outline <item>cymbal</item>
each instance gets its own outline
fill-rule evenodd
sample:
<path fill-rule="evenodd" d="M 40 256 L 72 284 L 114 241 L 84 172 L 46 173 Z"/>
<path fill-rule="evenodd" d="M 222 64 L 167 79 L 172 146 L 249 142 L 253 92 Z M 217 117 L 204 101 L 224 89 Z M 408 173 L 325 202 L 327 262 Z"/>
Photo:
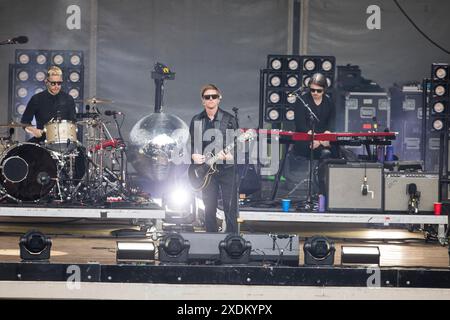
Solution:
<path fill-rule="evenodd" d="M 5 124 L 0 124 L 0 128 L 11 128 L 20 127 L 24 128 L 32 125 L 28 124 L 15 123 L 11 122 L 13 123 Z"/>
<path fill-rule="evenodd" d="M 107 99 L 103 99 L 95 97 L 90 98 L 86 99 L 83 101 L 89 104 L 108 104 L 113 103 L 113 100 Z"/>

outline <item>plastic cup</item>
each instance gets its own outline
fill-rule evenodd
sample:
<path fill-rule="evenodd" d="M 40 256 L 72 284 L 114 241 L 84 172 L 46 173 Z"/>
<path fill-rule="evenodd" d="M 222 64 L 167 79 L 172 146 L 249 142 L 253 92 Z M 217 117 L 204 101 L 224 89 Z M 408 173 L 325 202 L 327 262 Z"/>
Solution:
<path fill-rule="evenodd" d="M 440 203 L 436 202 L 435 204 L 434 202 L 434 214 L 437 215 L 441 215 L 442 207 L 442 203 Z"/>
<path fill-rule="evenodd" d="M 288 212 L 291 204 L 291 200 L 289 199 L 282 199 L 281 203 L 282 205 L 282 209 L 284 212 Z"/>

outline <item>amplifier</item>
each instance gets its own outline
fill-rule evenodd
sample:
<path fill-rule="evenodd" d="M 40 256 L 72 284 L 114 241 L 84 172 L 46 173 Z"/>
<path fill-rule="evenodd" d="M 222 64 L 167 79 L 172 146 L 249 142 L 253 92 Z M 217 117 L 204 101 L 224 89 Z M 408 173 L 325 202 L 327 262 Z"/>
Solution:
<path fill-rule="evenodd" d="M 346 164 L 329 164 L 327 172 L 327 210 L 337 212 L 360 212 L 364 211 L 379 212 L 383 210 L 382 202 L 383 194 L 383 168 L 382 164 L 376 163 L 371 163 L 349 162 Z"/>
<path fill-rule="evenodd" d="M 408 204 L 410 197 L 408 193 L 408 188 L 411 184 L 415 184 L 417 192 L 420 192 L 420 196 L 418 208 L 419 212 L 433 212 L 434 210 L 433 204 L 438 201 L 439 178 L 437 174 L 417 173 L 408 173 L 390 172 L 385 174 L 384 182 L 385 188 L 385 211 L 402 211 L 406 213 L 408 212 Z"/>

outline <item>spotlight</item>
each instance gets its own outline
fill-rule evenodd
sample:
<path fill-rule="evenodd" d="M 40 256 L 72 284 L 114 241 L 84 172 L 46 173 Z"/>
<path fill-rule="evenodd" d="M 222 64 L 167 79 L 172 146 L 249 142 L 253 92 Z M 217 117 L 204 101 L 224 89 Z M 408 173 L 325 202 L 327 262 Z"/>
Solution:
<path fill-rule="evenodd" d="M 17 91 L 17 96 L 21 98 L 23 98 L 27 96 L 28 94 L 28 90 L 26 88 L 20 87 Z"/>
<path fill-rule="evenodd" d="M 28 54 L 27 54 L 24 53 L 19 55 L 18 60 L 20 64 L 28 64 L 30 62 L 30 58 Z"/>
<path fill-rule="evenodd" d="M 39 71 L 35 74 L 35 78 L 37 81 L 41 81 L 40 82 L 45 80 L 46 75 L 45 72 L 41 71 Z"/>
<path fill-rule="evenodd" d="M 77 54 L 75 54 L 70 57 L 70 62 L 72 65 L 77 66 L 80 64 L 81 60 L 80 56 Z"/>
<path fill-rule="evenodd" d="M 151 261 L 155 259 L 155 245 L 151 242 L 117 242 L 116 253 L 116 260 L 123 262 L 146 262 Z"/>
<path fill-rule="evenodd" d="M 270 63 L 271 68 L 275 70 L 280 70 L 282 67 L 282 63 L 280 59 L 274 58 L 276 59 L 273 59 Z"/>
<path fill-rule="evenodd" d="M 280 120 L 280 111 L 275 108 L 271 108 L 273 109 L 268 109 L 268 120 L 271 121 L 276 121 Z"/>
<path fill-rule="evenodd" d="M 309 76 L 304 76 L 303 79 L 303 86 L 308 87 L 309 85 L 309 81 L 310 83 L 311 77 Z"/>
<path fill-rule="evenodd" d="M 307 239 L 304 245 L 305 265 L 332 265 L 334 262 L 335 248 L 334 243 L 330 241 L 327 237 L 321 236 L 314 236 Z"/>
<path fill-rule="evenodd" d="M 380 252 L 378 247 L 370 246 L 357 246 L 353 247 L 341 246 L 341 264 L 347 264 L 345 263 L 356 264 L 373 264 L 380 265 Z"/>
<path fill-rule="evenodd" d="M 433 121 L 432 126 L 434 130 L 439 131 L 443 129 L 444 125 L 443 121 L 441 119 L 437 119 Z"/>
<path fill-rule="evenodd" d="M 298 61 L 295 59 L 290 59 L 288 63 L 288 66 L 289 70 L 293 70 L 293 71 L 298 69 L 299 65 Z"/>
<path fill-rule="evenodd" d="M 36 94 L 41 92 L 44 91 L 44 88 L 39 87 L 35 89 L 34 93 Z"/>
<path fill-rule="evenodd" d="M 70 89 L 68 93 L 75 99 L 77 99 L 79 96 L 79 90 L 75 88 L 71 89 Z"/>
<path fill-rule="evenodd" d="M 280 102 L 281 98 L 280 94 L 277 92 L 273 92 L 269 94 L 269 100 L 270 102 L 275 104 L 276 103 Z"/>
<path fill-rule="evenodd" d="M 285 119 L 289 121 L 291 121 L 295 120 L 295 111 L 292 109 L 288 109 L 285 113 Z"/>
<path fill-rule="evenodd" d="M 69 80 L 72 82 L 79 82 L 80 78 L 80 73 L 76 71 L 71 71 L 69 74 Z"/>
<path fill-rule="evenodd" d="M 291 87 L 296 87 L 298 84 L 298 77 L 295 75 L 288 75 L 287 82 L 288 86 Z"/>
<path fill-rule="evenodd" d="M 224 240 L 219 243 L 220 259 L 221 263 L 226 264 L 248 264 L 250 259 L 251 243 L 240 236 L 236 234 L 228 234 Z"/>
<path fill-rule="evenodd" d="M 185 240 L 180 234 L 176 233 L 168 233 L 160 240 L 158 245 L 159 259 L 161 262 L 178 263 L 186 263 L 188 260 L 188 254 L 190 246 L 189 241 Z"/>
<path fill-rule="evenodd" d="M 304 69 L 308 71 L 312 71 L 316 68 L 316 64 L 315 64 L 314 60 L 310 59 L 308 59 L 304 61 Z"/>
<path fill-rule="evenodd" d="M 37 54 L 36 61 L 37 63 L 41 65 L 46 64 L 47 62 L 47 57 L 43 54 L 39 54 L 38 56 Z"/>
<path fill-rule="evenodd" d="M 297 99 L 298 98 L 294 95 L 288 95 L 287 98 L 287 102 L 291 104 L 295 103 Z"/>
<path fill-rule="evenodd" d="M 434 93 L 438 96 L 443 96 L 446 92 L 446 90 L 444 86 L 442 85 L 437 85 L 434 89 Z"/>
<path fill-rule="evenodd" d="M 47 237 L 42 233 L 38 231 L 32 230 L 21 237 L 19 242 L 20 252 L 20 256 L 22 260 L 27 261 L 47 260 L 50 258 L 50 254 L 52 243 L 51 239 Z"/>
<path fill-rule="evenodd" d="M 271 75 L 273 76 L 269 77 L 269 81 L 271 86 L 276 87 L 280 86 L 281 84 L 281 79 L 279 75 Z"/>
<path fill-rule="evenodd" d="M 322 63 L 322 69 L 327 72 L 332 70 L 333 66 L 332 62 L 329 60 L 324 60 Z"/>
<path fill-rule="evenodd" d="M 60 65 L 64 63 L 64 59 L 63 55 L 59 54 L 57 54 L 53 56 L 53 63 L 57 65 Z"/>
<path fill-rule="evenodd" d="M 27 81 L 29 77 L 29 75 L 27 71 L 20 71 L 18 74 L 18 76 L 19 80 L 23 81 Z"/>
<path fill-rule="evenodd" d="M 447 70 L 441 67 L 439 68 L 437 68 L 435 72 L 435 76 L 439 79 L 444 79 L 447 75 Z"/>
<path fill-rule="evenodd" d="M 433 81 L 434 80 L 448 80 L 449 72 L 449 65 L 446 63 L 433 63 L 432 65 L 432 69 L 431 73 Z"/>
<path fill-rule="evenodd" d="M 331 87 L 332 85 L 332 81 L 328 76 L 326 79 L 327 83 L 327 87 Z"/>
<path fill-rule="evenodd" d="M 436 113 L 442 113 L 445 109 L 444 104 L 442 102 L 438 101 L 439 102 L 434 103 L 433 107 L 433 111 Z"/>
<path fill-rule="evenodd" d="M 18 104 L 16 107 L 16 111 L 19 115 L 23 115 L 24 112 L 26 108 L 26 105 L 22 104 Z"/>

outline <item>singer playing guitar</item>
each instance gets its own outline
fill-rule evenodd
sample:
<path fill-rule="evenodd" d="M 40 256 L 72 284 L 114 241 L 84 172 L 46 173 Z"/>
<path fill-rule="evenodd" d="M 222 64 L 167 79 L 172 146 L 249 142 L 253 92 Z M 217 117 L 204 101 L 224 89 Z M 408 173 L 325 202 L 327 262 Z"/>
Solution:
<path fill-rule="evenodd" d="M 216 217 L 219 195 L 222 197 L 227 233 L 236 233 L 238 230 L 237 223 L 238 207 L 237 192 L 235 184 L 235 179 L 236 171 L 234 167 L 232 152 L 225 153 L 223 150 L 227 141 L 226 136 L 228 130 L 228 134 L 237 128 L 237 122 L 234 116 L 218 107 L 222 98 L 220 90 L 214 84 L 209 84 L 202 87 L 201 92 L 201 99 L 204 110 L 193 117 L 190 126 L 192 161 L 196 164 L 200 164 L 205 163 L 206 159 L 205 150 L 211 150 L 211 146 L 215 145 L 214 150 L 219 150 L 217 154 L 223 164 L 217 164 L 217 171 L 212 175 L 210 180 L 206 187 L 202 189 L 202 196 L 205 207 L 205 227 L 207 232 L 218 232 L 218 226 Z"/>

